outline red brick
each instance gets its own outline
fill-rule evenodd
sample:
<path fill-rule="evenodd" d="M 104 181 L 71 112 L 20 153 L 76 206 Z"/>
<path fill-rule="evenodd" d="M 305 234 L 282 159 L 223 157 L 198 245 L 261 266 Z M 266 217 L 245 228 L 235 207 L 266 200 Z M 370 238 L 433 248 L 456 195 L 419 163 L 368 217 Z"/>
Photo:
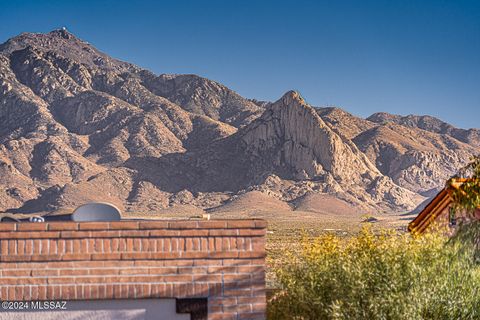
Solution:
<path fill-rule="evenodd" d="M 232 258 L 236 258 L 243 252 L 233 251 L 217 251 L 215 252 L 210 252 L 208 253 L 208 257 L 214 259 Z"/>
<path fill-rule="evenodd" d="M 149 237 L 149 231 L 143 230 L 120 230 L 122 231 L 118 231 L 120 237 L 131 237 L 135 238 L 144 237 Z"/>
<path fill-rule="evenodd" d="M 203 297 L 208 297 L 209 295 L 209 290 L 208 283 L 203 283 L 198 282 L 194 283 L 194 292 L 196 296 Z"/>
<path fill-rule="evenodd" d="M 58 271 L 60 276 L 69 276 L 82 275 L 86 275 L 88 274 L 88 270 L 84 269 L 61 269 L 59 270 Z"/>
<path fill-rule="evenodd" d="M 178 259 L 174 260 L 165 260 L 163 263 L 164 266 L 192 266 L 194 265 L 194 261 L 190 259 L 184 260 L 186 259 L 179 260 L 181 259 Z"/>
<path fill-rule="evenodd" d="M 167 221 L 140 221 L 139 224 L 139 229 L 167 229 L 169 224 L 169 222 Z"/>
<path fill-rule="evenodd" d="M 238 252 L 238 257 L 242 259 L 245 258 L 260 258 L 265 257 L 265 251 L 242 251 Z"/>
<path fill-rule="evenodd" d="M 215 239 L 213 238 L 208 238 L 208 250 L 210 251 L 214 251 L 215 249 Z"/>
<path fill-rule="evenodd" d="M 223 250 L 230 250 L 230 238 L 222 238 L 222 246 Z"/>
<path fill-rule="evenodd" d="M 92 254 L 91 255 L 91 260 L 120 260 L 121 258 L 121 254 L 119 253 L 94 253 Z"/>
<path fill-rule="evenodd" d="M 144 238 L 139 240 L 141 240 L 141 245 L 142 251 L 150 251 L 149 248 L 149 239 Z"/>
<path fill-rule="evenodd" d="M 240 320 L 262 320 L 266 319 L 266 317 L 265 312 L 250 312 L 252 313 L 247 313 L 239 314 L 237 319 Z"/>
<path fill-rule="evenodd" d="M 193 277 L 194 281 L 203 282 L 212 282 L 221 283 L 222 281 L 222 275 L 220 274 L 194 274 Z"/>
<path fill-rule="evenodd" d="M 193 245 L 193 250 L 197 250 L 197 251 L 201 249 L 200 243 L 200 239 L 198 238 L 194 238 L 192 239 Z"/>
<path fill-rule="evenodd" d="M 91 253 L 89 252 L 88 243 L 88 239 L 84 239 L 80 240 L 80 252 L 85 253 Z"/>
<path fill-rule="evenodd" d="M 92 237 L 99 238 L 117 238 L 122 236 L 121 233 L 124 232 L 134 232 L 136 231 L 126 230 L 128 231 L 112 230 L 102 231 L 98 230 L 100 231 L 92 231 Z"/>
<path fill-rule="evenodd" d="M 15 288 L 16 287 L 12 286 L 8 288 L 8 293 L 7 295 L 9 300 L 15 300 Z"/>
<path fill-rule="evenodd" d="M 197 259 L 194 261 L 194 265 L 197 266 L 222 266 L 223 264 L 223 262 L 224 261 L 215 259 L 216 260 L 210 259 Z"/>
<path fill-rule="evenodd" d="M 150 230 L 148 234 L 149 237 L 175 237 L 179 236 L 180 231 L 176 230 Z"/>
<path fill-rule="evenodd" d="M 99 253 L 103 253 L 103 240 L 100 238 L 95 238 L 94 245 L 94 252 Z"/>
<path fill-rule="evenodd" d="M 242 304 L 235 304 L 237 305 L 233 305 L 227 306 L 229 305 L 224 305 L 223 308 L 225 312 L 236 312 L 240 314 L 250 313 L 252 310 L 251 306 L 250 304 L 246 304 L 240 305 Z"/>
<path fill-rule="evenodd" d="M 170 283 L 179 282 L 191 282 L 193 278 L 192 275 L 165 275 L 161 276 L 163 281 L 166 282 L 172 282 Z"/>
<path fill-rule="evenodd" d="M 110 284 L 107 284 L 106 287 L 105 294 L 105 298 L 108 299 L 113 299 L 114 297 L 114 285 Z"/>
<path fill-rule="evenodd" d="M 32 277 L 43 276 L 58 276 L 59 274 L 59 270 L 57 269 L 34 269 L 32 270 L 31 271 L 31 275 Z"/>
<path fill-rule="evenodd" d="M 263 236 L 266 234 L 266 230 L 264 229 L 239 229 L 238 231 L 238 235 L 241 236 Z"/>
<path fill-rule="evenodd" d="M 177 239 L 178 241 L 178 250 L 181 251 L 185 251 L 186 247 L 185 249 L 185 238 L 181 238 Z"/>
<path fill-rule="evenodd" d="M 93 268 L 88 270 L 88 274 L 93 276 L 104 275 L 115 275 L 119 274 L 120 269 L 110 268 Z"/>
<path fill-rule="evenodd" d="M 29 286 L 27 292 L 27 297 L 26 295 L 25 300 L 30 300 L 34 301 L 38 300 L 38 286 Z"/>
<path fill-rule="evenodd" d="M 84 263 L 83 265 L 82 262 L 76 261 L 77 262 L 58 261 L 54 261 L 50 262 L 49 260 L 49 262 L 33 264 L 28 264 L 33 268 L 51 268 L 49 269 L 58 268 L 67 268 L 80 267 L 84 267 Z"/>
<path fill-rule="evenodd" d="M 62 257 L 56 254 L 36 254 L 31 256 L 31 261 L 50 261 L 61 260 L 62 258 Z"/>
<path fill-rule="evenodd" d="M 31 270 L 27 269 L 16 269 L 18 270 L 12 269 L 14 270 L 3 270 L 2 273 L 2 277 L 13 277 L 30 276 L 31 274 Z"/>
<path fill-rule="evenodd" d="M 197 227 L 197 221 L 170 221 L 169 224 L 169 228 L 172 229 L 196 229 Z"/>
<path fill-rule="evenodd" d="M 255 221 L 253 220 L 228 220 L 227 223 L 227 228 L 255 228 Z"/>
<path fill-rule="evenodd" d="M 142 242 L 140 238 L 137 238 L 133 240 L 133 250 L 137 252 L 141 252 L 142 250 Z"/>
<path fill-rule="evenodd" d="M 173 274 L 177 274 L 179 268 L 175 267 L 151 267 L 147 269 L 148 273 L 152 275 L 158 275 Z"/>
<path fill-rule="evenodd" d="M 223 229 L 227 227 L 227 222 L 224 220 L 212 220 L 210 221 L 199 221 L 197 222 L 198 228 L 209 229 Z"/>
<path fill-rule="evenodd" d="M 26 240 L 17 240 L 17 254 L 21 255 L 25 254 L 25 246 Z"/>
<path fill-rule="evenodd" d="M 238 273 L 263 273 L 265 272 L 265 268 L 264 265 L 259 265 L 261 266 L 255 265 L 248 265 L 246 266 L 237 266 L 236 268 Z"/>
<path fill-rule="evenodd" d="M 181 257 L 184 259 L 203 259 L 211 257 L 209 252 L 195 251 L 184 251 L 186 252 L 181 252 Z"/>
<path fill-rule="evenodd" d="M 102 262 L 102 265 L 105 267 L 112 267 L 117 268 L 130 267 L 134 266 L 134 261 L 128 261 L 122 260 L 120 261 L 106 261 Z"/>
<path fill-rule="evenodd" d="M 151 296 L 153 297 L 162 298 L 173 297 L 173 285 L 171 284 L 151 284 Z"/>
<path fill-rule="evenodd" d="M 203 236 L 200 240 L 201 242 L 200 246 L 200 250 L 204 251 L 208 251 L 209 250 L 208 243 L 208 238 L 204 237 Z"/>
<path fill-rule="evenodd" d="M 178 273 L 181 274 L 205 274 L 207 273 L 207 269 L 204 267 L 179 267 L 178 269 Z"/>
<path fill-rule="evenodd" d="M 108 230 L 109 228 L 109 222 L 80 222 L 79 225 L 79 230 Z"/>
<path fill-rule="evenodd" d="M 157 253 L 145 252 L 129 252 L 127 253 L 121 253 L 121 259 L 124 260 L 133 260 L 152 259 L 152 255 Z"/>
<path fill-rule="evenodd" d="M 260 297 L 256 296 L 251 296 L 253 297 L 237 297 L 237 303 L 240 304 L 247 304 L 262 303 L 262 300 Z M 264 302 L 266 300 L 264 299 L 263 299 Z"/>
<path fill-rule="evenodd" d="M 186 257 L 181 257 L 180 252 L 154 252 L 150 253 L 150 258 L 153 259 L 176 259 L 180 258 L 184 259 Z"/>
<path fill-rule="evenodd" d="M 17 230 L 20 231 L 46 231 L 47 229 L 47 223 L 38 223 L 28 222 L 25 222 L 17 224 Z"/>
<path fill-rule="evenodd" d="M 234 273 L 237 271 L 237 267 L 233 266 L 210 266 L 212 265 L 208 266 L 207 271 L 210 274 L 233 273 Z"/>
<path fill-rule="evenodd" d="M 91 231 L 74 231 L 69 230 L 65 231 L 61 231 L 60 233 L 60 237 L 65 239 L 78 238 L 91 238 L 93 235 Z"/>
<path fill-rule="evenodd" d="M 126 245 L 125 250 L 123 250 L 121 251 L 132 252 L 134 251 L 133 248 L 133 239 L 131 238 L 129 238 L 124 241 L 126 241 Z"/>
<path fill-rule="evenodd" d="M 70 261 L 85 260 L 89 260 L 91 259 L 91 255 L 89 254 L 71 253 L 73 254 L 64 254 L 60 256 L 61 260 L 66 261 Z"/>
<path fill-rule="evenodd" d="M 251 305 L 253 313 L 254 312 L 263 312 L 265 311 L 267 306 L 266 302 L 258 302 L 258 300 L 257 301 L 257 302 Z M 256 298 L 258 299 L 258 297 Z"/>
<path fill-rule="evenodd" d="M 127 239 L 117 239 L 119 240 L 119 244 L 118 251 L 122 252 L 127 251 L 128 251 L 127 248 Z"/>
<path fill-rule="evenodd" d="M 47 239 L 43 239 L 39 241 L 41 241 L 41 254 L 49 254 L 50 242 L 51 241 Z"/>
<path fill-rule="evenodd" d="M 47 229 L 50 231 L 61 231 L 74 230 L 78 230 L 78 223 L 74 222 L 49 222 L 47 225 Z"/>
<path fill-rule="evenodd" d="M 17 223 L 2 222 L 1 224 L 0 222 L 0 232 L 3 231 L 15 231 L 16 229 Z"/>
<path fill-rule="evenodd" d="M 211 229 L 213 230 L 208 230 L 208 235 L 211 236 L 221 236 L 219 237 L 228 236 L 234 236 L 238 235 L 239 230 L 237 229 Z"/>
<path fill-rule="evenodd" d="M 112 239 L 105 238 L 107 239 L 103 239 L 103 245 L 104 251 L 105 253 L 109 253 L 112 252 L 111 243 L 112 243 Z"/>
<path fill-rule="evenodd" d="M 111 248 L 112 252 L 116 252 L 119 251 L 119 247 L 120 239 L 116 238 L 114 238 L 112 239 Z"/>
<path fill-rule="evenodd" d="M 148 275 L 149 273 L 150 268 L 122 268 L 117 270 L 118 274 L 123 275 Z"/>
<path fill-rule="evenodd" d="M 20 232 L 16 231 L 18 232 L 4 233 L 0 233 L 0 238 L 19 239 L 28 239 L 55 238 L 59 238 L 60 234 L 59 232 L 47 231 L 38 231 Z"/>
<path fill-rule="evenodd" d="M 139 229 L 139 222 L 137 221 L 121 221 L 117 222 L 110 222 L 109 225 L 109 229 L 129 230 Z"/>
<path fill-rule="evenodd" d="M 215 249 L 213 250 L 220 251 L 223 249 L 222 246 L 222 242 L 223 244 L 222 238 L 218 237 L 216 237 L 215 240 Z"/>
<path fill-rule="evenodd" d="M 41 281 L 45 282 L 46 278 L 42 278 L 22 277 L 12 277 L 6 278 L 8 277 L 3 277 L 1 278 L 0 279 L 0 287 L 3 285 L 14 285 L 16 286 L 28 284 L 37 284 L 43 282 Z"/>
<path fill-rule="evenodd" d="M 238 318 L 261 317 L 264 313 L 265 290 L 264 265 L 265 254 L 264 223 L 256 220 L 236 221 L 163 221 L 157 225 L 142 222 L 110 224 L 108 229 L 99 229 L 98 224 L 78 224 L 79 230 L 64 230 L 58 225 L 45 231 L 23 232 L 9 232 L 16 235 L 9 240 L 21 239 L 17 242 L 1 241 L 0 268 L 4 282 L 15 281 L 16 286 L 26 286 L 11 295 L 20 298 L 40 296 L 43 287 L 47 297 L 47 288 L 43 283 L 49 279 L 51 289 L 50 296 L 75 299 L 120 298 L 177 297 L 207 296 L 214 315 L 222 311 L 226 317 L 239 311 Z M 18 268 L 17 264 L 26 269 L 17 276 L 9 276 L 9 269 Z M 222 300 L 225 307 L 211 303 L 215 296 Z M 27 234 L 42 234 L 30 241 L 23 237 Z M 240 297 L 252 297 L 254 302 L 245 299 L 238 301 L 239 308 L 234 307 Z M 64 238 L 50 238 L 49 232 Z M 19 254 L 5 255 L 11 249 Z M 10 294 L 6 289 L 0 292 L 4 296 Z M 36 276 L 30 276 L 30 270 L 36 270 Z M 46 262 L 30 262 L 29 259 L 40 261 Z M 228 300 L 236 300 L 231 305 Z M 55 259 L 68 259 L 62 262 Z M 119 286 L 115 283 L 124 281 Z M 229 297 L 222 297 L 223 293 Z"/>
<path fill-rule="evenodd" d="M 183 229 L 185 230 L 181 230 L 179 236 L 186 237 L 197 237 L 208 236 L 211 230 L 195 229 Z"/>
<path fill-rule="evenodd" d="M 255 220 L 255 227 L 258 228 L 267 228 L 268 224 L 266 220 Z"/>
<path fill-rule="evenodd" d="M 237 314 L 235 313 L 229 313 L 224 312 L 220 313 L 209 313 L 208 315 L 208 319 L 211 320 L 236 320 L 237 318 Z"/>
<path fill-rule="evenodd" d="M 0 288 L 0 300 L 3 301 L 8 300 L 8 288 L 4 286 L 3 286 L 1 287 Z"/>
<path fill-rule="evenodd" d="M 38 296 L 37 300 L 46 300 L 46 293 L 47 287 L 45 286 L 37 286 L 36 289 L 38 292 Z"/>
<path fill-rule="evenodd" d="M 8 249 L 8 240 L 0 240 L 0 251 L 1 249 L 0 253 L 3 255 L 4 255 L 8 254 L 9 250 Z"/>
<path fill-rule="evenodd" d="M 32 261 L 32 256 L 30 255 L 1 255 L 0 257 L 0 261 L 5 262 L 25 262 Z"/>
<path fill-rule="evenodd" d="M 223 293 L 225 297 L 236 296 L 242 296 L 251 295 L 251 289 L 249 288 L 235 288 L 233 289 L 224 289 Z"/>

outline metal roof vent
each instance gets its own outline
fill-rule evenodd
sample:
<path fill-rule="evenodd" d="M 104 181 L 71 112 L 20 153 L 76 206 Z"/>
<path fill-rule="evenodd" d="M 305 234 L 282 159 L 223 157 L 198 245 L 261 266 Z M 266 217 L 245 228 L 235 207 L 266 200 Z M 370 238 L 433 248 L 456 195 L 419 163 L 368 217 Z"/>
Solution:
<path fill-rule="evenodd" d="M 72 220 L 77 222 L 94 221 L 120 221 L 121 217 L 120 210 L 115 206 L 111 204 L 107 203 L 89 203 L 83 205 L 79 207 L 73 212 L 72 216 Z"/>

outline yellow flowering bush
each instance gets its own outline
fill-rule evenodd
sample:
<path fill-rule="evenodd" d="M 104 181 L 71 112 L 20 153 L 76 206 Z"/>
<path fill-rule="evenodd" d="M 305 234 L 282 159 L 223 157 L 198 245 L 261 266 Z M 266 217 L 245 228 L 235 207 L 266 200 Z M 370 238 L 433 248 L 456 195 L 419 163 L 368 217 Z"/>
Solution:
<path fill-rule="evenodd" d="M 355 237 L 343 238 L 333 235 L 322 236 L 313 241 L 304 239 L 302 253 L 290 253 L 289 262 L 276 270 L 277 280 L 282 289 L 269 300 L 268 311 L 269 319 L 392 319 L 480 319 L 480 275 L 479 270 L 473 259 L 470 249 L 462 247 L 462 242 L 450 241 L 439 233 L 426 235 L 416 239 L 407 234 L 386 231 L 376 234 L 367 226 Z"/>

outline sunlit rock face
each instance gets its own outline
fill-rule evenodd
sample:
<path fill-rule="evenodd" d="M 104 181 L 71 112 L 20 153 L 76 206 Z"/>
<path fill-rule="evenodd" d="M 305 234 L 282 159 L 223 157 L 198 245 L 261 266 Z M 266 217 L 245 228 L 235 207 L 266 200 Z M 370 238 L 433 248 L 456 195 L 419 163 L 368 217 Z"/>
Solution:
<path fill-rule="evenodd" d="M 380 113 L 363 120 L 337 108 L 315 108 L 302 99 L 299 93 L 290 90 L 275 103 L 246 99 L 220 83 L 194 75 L 157 75 L 131 64 L 114 59 L 65 30 L 56 30 L 45 34 L 24 33 L 0 45 L 0 207 L 0 211 L 19 212 L 39 212 L 64 211 L 89 201 L 110 201 L 126 211 L 150 213 L 170 209 L 199 212 L 205 209 L 223 206 L 240 195 L 253 191 L 282 202 L 287 208 L 298 199 L 322 197 L 340 199 L 342 204 L 382 211 L 395 211 L 412 209 L 438 188 L 477 152 L 480 141 L 479 131 L 458 129 L 433 117 L 399 116 Z M 263 203 L 251 203 L 258 207 Z"/>

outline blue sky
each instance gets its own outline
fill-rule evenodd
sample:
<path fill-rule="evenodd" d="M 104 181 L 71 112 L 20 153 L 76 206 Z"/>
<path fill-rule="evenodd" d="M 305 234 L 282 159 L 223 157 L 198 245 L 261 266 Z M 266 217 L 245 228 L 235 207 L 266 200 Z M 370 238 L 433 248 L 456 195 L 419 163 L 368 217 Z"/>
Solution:
<path fill-rule="evenodd" d="M 47 32 L 64 25 L 73 33 L 114 57 L 131 62 L 157 73 L 194 73 L 223 83 L 246 97 L 267 100 L 277 100 L 286 90 L 297 89 L 310 104 L 318 106 L 335 105 L 363 118 L 379 110 L 399 114 L 431 114 L 460 127 L 480 127 L 480 0 L 368 1 L 182 1 L 0 1 L 0 43 L 22 32 Z"/>

